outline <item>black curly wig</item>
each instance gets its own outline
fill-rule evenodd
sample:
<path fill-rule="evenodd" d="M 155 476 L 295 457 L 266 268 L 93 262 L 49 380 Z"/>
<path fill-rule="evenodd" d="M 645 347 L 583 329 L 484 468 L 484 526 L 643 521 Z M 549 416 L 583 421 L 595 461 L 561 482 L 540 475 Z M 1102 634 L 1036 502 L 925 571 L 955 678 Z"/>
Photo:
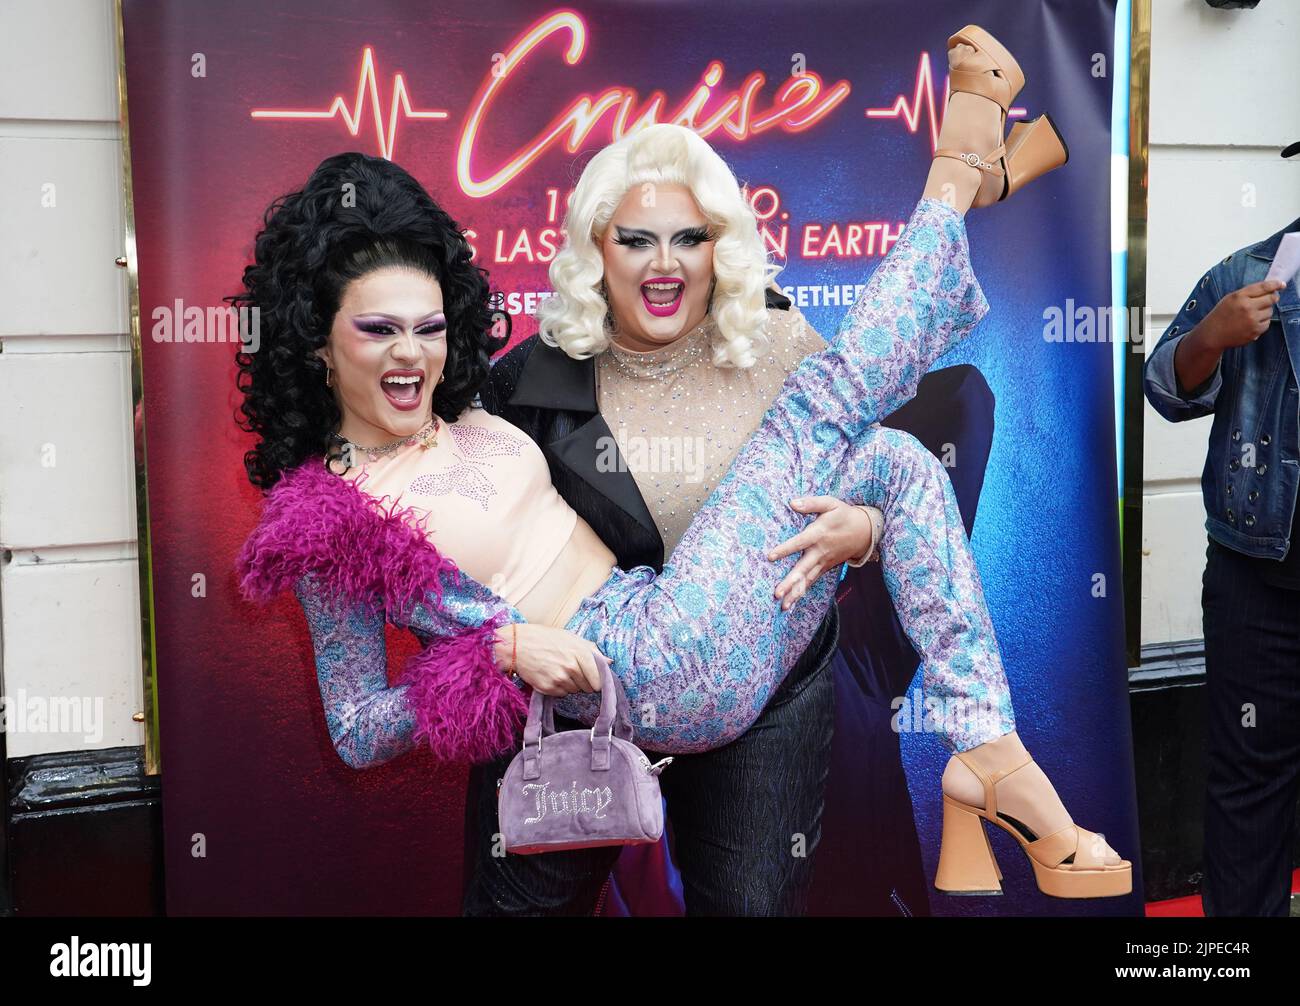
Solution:
<path fill-rule="evenodd" d="M 243 457 L 249 480 L 264 491 L 274 485 L 285 471 L 312 456 L 323 456 L 332 449 L 331 436 L 343 418 L 330 388 L 325 385 L 326 367 L 315 351 L 325 345 L 347 284 L 383 266 L 400 265 L 417 269 L 440 283 L 447 321 L 445 378 L 432 392 L 432 411 L 445 421 L 453 422 L 474 399 L 488 372 L 490 357 L 508 341 L 509 315 L 492 312 L 486 272 L 471 262 L 471 250 L 457 225 L 412 176 L 393 162 L 354 151 L 329 157 L 316 168 L 302 190 L 276 198 L 268 208 L 255 242 L 254 261 L 243 270 L 243 291 L 225 299 L 236 308 L 257 307 L 259 340 L 256 352 L 237 352 L 237 387 L 245 398 L 237 411 L 237 425 L 261 438 Z M 493 321 L 506 323 L 505 338 L 493 335 Z"/>

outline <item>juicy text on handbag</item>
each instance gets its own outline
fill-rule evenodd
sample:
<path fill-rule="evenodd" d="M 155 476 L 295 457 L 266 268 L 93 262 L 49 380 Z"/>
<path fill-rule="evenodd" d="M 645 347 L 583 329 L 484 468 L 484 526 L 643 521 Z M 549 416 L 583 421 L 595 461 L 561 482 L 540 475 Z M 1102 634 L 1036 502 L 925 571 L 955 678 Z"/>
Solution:
<path fill-rule="evenodd" d="M 657 842 L 663 831 L 663 810 L 658 774 L 673 760 L 669 757 L 654 765 L 632 741 L 634 734 L 627 697 L 606 659 L 595 657 L 603 680 L 600 712 L 592 728 L 555 732 L 553 699 L 533 691 L 522 749 L 512 760 L 498 788 L 499 825 L 507 853 L 526 854 L 601 846 Z"/>

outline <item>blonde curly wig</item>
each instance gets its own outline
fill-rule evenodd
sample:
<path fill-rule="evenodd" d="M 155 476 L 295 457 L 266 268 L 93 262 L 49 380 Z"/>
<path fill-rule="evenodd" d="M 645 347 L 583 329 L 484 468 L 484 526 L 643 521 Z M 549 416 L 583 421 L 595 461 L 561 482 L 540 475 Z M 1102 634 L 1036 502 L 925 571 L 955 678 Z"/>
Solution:
<path fill-rule="evenodd" d="M 780 269 L 769 258 L 752 211 L 732 170 L 704 139 L 687 127 L 656 123 L 631 133 L 596 153 L 582 173 L 565 220 L 566 244 L 549 266 L 549 279 L 555 294 L 541 302 L 537 311 L 540 338 L 575 359 L 584 359 L 605 351 L 611 341 L 606 324 L 608 305 L 601 291 L 604 271 L 600 243 L 618 206 L 628 191 L 647 185 L 679 184 L 687 188 L 717 234 L 713 257 L 714 288 L 710 313 L 718 332 L 713 342 L 713 363 L 723 367 L 749 367 L 767 351 L 765 289 Z"/>

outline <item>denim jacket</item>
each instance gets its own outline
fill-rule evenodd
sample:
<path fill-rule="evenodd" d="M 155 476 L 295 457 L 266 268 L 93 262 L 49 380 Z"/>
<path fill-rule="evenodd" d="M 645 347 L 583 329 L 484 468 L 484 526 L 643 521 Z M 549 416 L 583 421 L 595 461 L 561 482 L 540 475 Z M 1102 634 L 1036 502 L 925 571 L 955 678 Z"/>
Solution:
<path fill-rule="evenodd" d="M 1155 410 L 1173 423 L 1214 414 L 1202 484 L 1207 530 L 1213 540 L 1248 556 L 1280 560 L 1287 556 L 1300 485 L 1300 394 L 1296 382 L 1300 369 L 1300 292 L 1294 279 L 1281 291 L 1270 326 L 1256 341 L 1224 351 L 1216 371 L 1199 387 L 1184 391 L 1177 381 L 1173 358 L 1181 340 L 1226 295 L 1265 278 L 1283 234 L 1300 230 L 1300 218 L 1269 238 L 1235 252 L 1214 266 L 1199 280 L 1149 356 L 1144 369 L 1144 392 Z"/>

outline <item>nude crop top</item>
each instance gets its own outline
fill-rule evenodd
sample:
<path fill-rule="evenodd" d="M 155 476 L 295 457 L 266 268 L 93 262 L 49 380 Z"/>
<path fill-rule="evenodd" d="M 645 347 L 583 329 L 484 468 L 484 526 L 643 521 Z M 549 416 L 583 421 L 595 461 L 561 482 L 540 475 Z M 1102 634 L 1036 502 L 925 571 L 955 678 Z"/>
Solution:
<path fill-rule="evenodd" d="M 364 470 L 369 475 L 359 488 L 374 498 L 396 500 L 398 508 L 408 506 L 419 516 L 430 515 L 424 523 L 431 543 L 462 570 L 513 605 L 523 598 L 538 582 L 560 554 L 574 531 L 578 515 L 555 490 L 544 454 L 528 436 L 508 422 L 479 408 L 468 408 L 454 424 L 438 423 L 437 444 L 426 449 L 417 443 L 406 445 L 392 454 L 372 461 L 360 453 L 360 468 L 351 468 L 345 476 L 353 480 Z"/>

